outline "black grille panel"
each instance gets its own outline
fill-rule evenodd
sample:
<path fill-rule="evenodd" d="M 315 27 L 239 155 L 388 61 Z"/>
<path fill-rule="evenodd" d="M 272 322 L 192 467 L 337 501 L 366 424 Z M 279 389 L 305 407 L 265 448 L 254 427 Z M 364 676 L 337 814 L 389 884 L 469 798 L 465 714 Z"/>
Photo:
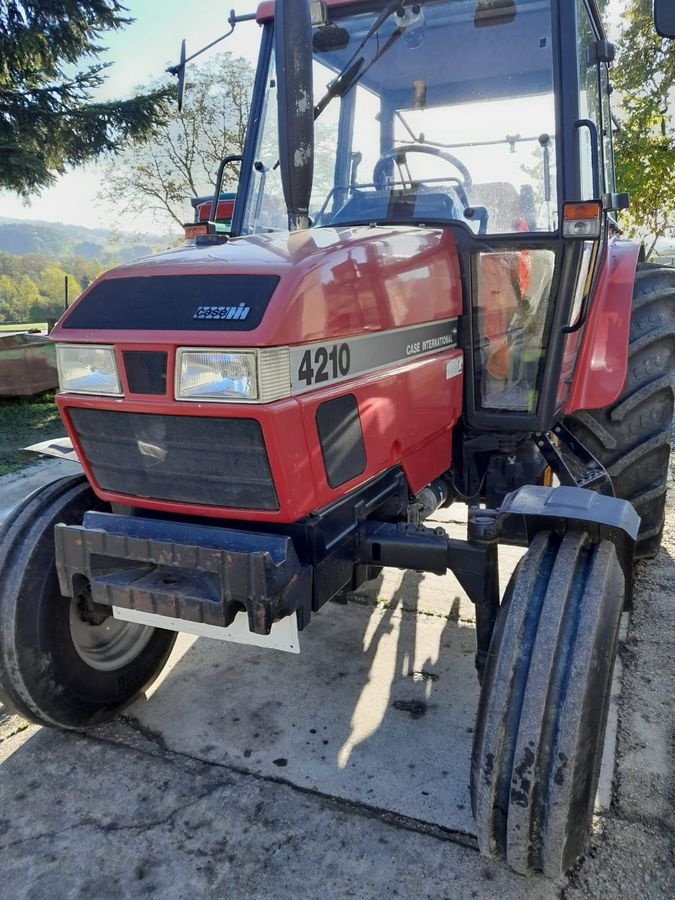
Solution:
<path fill-rule="evenodd" d="M 261 322 L 273 293 L 280 280 L 278 275 L 157 275 L 146 277 L 107 278 L 93 285 L 85 296 L 67 312 L 63 322 L 63 329 L 108 329 L 130 331 L 146 330 L 217 331 L 248 331 L 257 327 Z"/>
<path fill-rule="evenodd" d="M 277 510 L 279 506 L 260 425 L 256 420 L 163 415 L 71 408 L 68 412 L 97 483 L 104 490 L 143 498 L 230 508 Z"/>
<path fill-rule="evenodd" d="M 168 353 L 157 351 L 124 351 L 123 355 L 128 384 L 130 392 L 138 394 L 164 395 L 166 391 L 167 361 Z"/>

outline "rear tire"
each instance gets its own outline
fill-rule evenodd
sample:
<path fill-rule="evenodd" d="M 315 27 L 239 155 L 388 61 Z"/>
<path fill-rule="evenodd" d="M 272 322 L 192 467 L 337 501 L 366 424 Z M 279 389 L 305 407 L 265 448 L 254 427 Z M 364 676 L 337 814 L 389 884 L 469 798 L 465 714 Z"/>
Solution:
<path fill-rule="evenodd" d="M 675 270 L 651 265 L 640 265 L 636 275 L 632 313 L 627 378 L 621 395 L 615 403 L 605 409 L 580 411 L 566 418 L 565 424 L 605 467 L 611 476 L 616 496 L 631 502 L 642 519 L 636 549 L 636 558 L 651 558 L 657 554 L 663 532 L 673 420 L 675 369 Z"/>
<path fill-rule="evenodd" d="M 150 686 L 164 666 L 177 636 L 172 632 L 119 622 L 98 609 L 95 617 L 83 613 L 80 602 L 61 596 L 56 572 L 53 530 L 57 522 L 72 524 L 81 522 L 86 510 L 103 508 L 81 475 L 57 480 L 34 493 L 15 510 L 0 530 L 0 700 L 23 717 L 37 723 L 65 728 L 80 728 L 105 722 Z"/>
<path fill-rule="evenodd" d="M 571 532 L 562 537 L 550 531 L 538 534 L 512 577 L 495 628 L 482 687 L 474 738 L 471 773 L 472 804 L 481 853 L 504 860 L 521 875 L 540 870 L 553 879 L 562 876 L 585 850 L 596 794 L 625 587 L 623 573 L 613 544 L 606 540 L 593 545 L 585 532 Z"/>

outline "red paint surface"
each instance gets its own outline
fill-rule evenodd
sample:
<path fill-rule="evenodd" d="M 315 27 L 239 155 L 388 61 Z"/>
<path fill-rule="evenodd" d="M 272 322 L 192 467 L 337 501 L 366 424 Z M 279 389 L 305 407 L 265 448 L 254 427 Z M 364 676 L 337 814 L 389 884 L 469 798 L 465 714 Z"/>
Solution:
<path fill-rule="evenodd" d="M 97 495 L 106 501 L 175 513 L 264 521 L 292 522 L 327 506 L 348 492 L 395 465 L 401 465 L 413 491 L 417 491 L 448 469 L 451 461 L 452 429 L 462 410 L 462 376 L 446 379 L 447 362 L 462 355 L 461 350 L 450 350 L 413 362 L 405 363 L 394 371 L 358 377 L 326 388 L 269 404 L 240 404 L 179 402 L 167 397 L 106 398 L 63 393 L 56 396 L 56 402 L 86 475 Z M 83 453 L 68 413 L 71 407 L 169 415 L 251 418 L 260 422 L 280 503 L 279 512 L 206 507 L 138 498 L 107 492 L 99 486 Z M 334 490 L 327 484 L 316 424 L 316 412 L 320 403 L 348 393 L 357 399 L 366 452 L 366 469 L 356 478 Z M 168 381 L 173 384 L 170 369 Z"/>
<path fill-rule="evenodd" d="M 573 382 L 564 412 L 569 414 L 582 409 L 601 409 L 611 404 L 619 397 L 626 379 L 633 290 L 639 246 L 628 241 L 614 240 L 609 245 L 607 253 L 603 262 L 594 300 L 584 330 L 574 372 Z"/>
<path fill-rule="evenodd" d="M 451 234 L 438 229 L 361 228 L 239 238 L 215 248 L 187 247 L 104 274 L 103 279 L 121 279 L 132 276 L 199 274 L 278 274 L 281 279 L 259 327 L 249 332 L 69 331 L 61 323 L 51 334 L 56 341 L 115 344 L 123 393 L 129 394 L 122 354 L 126 348 L 168 351 L 167 395 L 108 398 L 69 394 L 57 395 L 57 404 L 94 491 L 106 501 L 170 512 L 247 520 L 291 522 L 325 507 L 387 469 L 400 464 L 415 492 L 451 467 L 452 429 L 462 409 L 462 375 L 447 379 L 446 363 L 463 355 L 459 349 L 441 351 L 421 359 L 401 361 L 384 372 L 367 374 L 270 404 L 191 403 L 173 400 L 175 349 L 182 346 L 213 346 L 236 347 L 287 346 L 399 328 L 456 317 L 463 311 L 457 250 Z M 100 489 L 84 456 L 67 413 L 71 406 L 170 415 L 254 418 L 261 424 L 280 505 L 279 512 L 204 507 L 112 494 Z M 366 452 L 366 468 L 358 477 L 334 490 L 327 484 L 316 425 L 316 411 L 321 402 L 350 393 L 357 399 Z"/>
<path fill-rule="evenodd" d="M 260 325 L 252 331 L 214 332 L 79 330 L 63 329 L 69 313 L 64 315 L 50 336 L 58 342 L 148 345 L 159 342 L 173 346 L 216 346 L 239 347 L 284 346 L 367 333 L 441 320 L 462 314 L 461 282 L 455 242 L 450 232 L 438 229 L 364 226 L 340 229 L 331 228 L 237 238 L 217 247 L 186 246 L 102 274 L 101 280 L 159 275 L 232 274 L 278 275 L 281 279 Z M 71 310 L 85 301 L 91 287 L 78 298 Z M 186 297 L 186 303 L 194 304 L 194 296 Z"/>
<path fill-rule="evenodd" d="M 274 16 L 275 5 L 274 0 L 264 0 L 258 6 L 256 14 L 256 19 L 258 23 L 263 23 L 267 21 L 273 20 Z M 358 4 L 362 5 L 363 0 L 325 0 L 327 7 L 337 7 L 348 6 Z"/>

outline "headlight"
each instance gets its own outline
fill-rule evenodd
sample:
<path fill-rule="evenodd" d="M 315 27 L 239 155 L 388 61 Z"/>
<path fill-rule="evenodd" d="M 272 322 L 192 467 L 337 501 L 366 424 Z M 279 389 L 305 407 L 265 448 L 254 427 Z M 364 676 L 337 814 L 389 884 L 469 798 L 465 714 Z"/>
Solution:
<path fill-rule="evenodd" d="M 105 394 L 121 396 L 121 387 L 113 347 L 105 346 L 56 344 L 57 360 L 60 390 L 91 394 Z"/>
<path fill-rule="evenodd" d="M 180 350 L 178 360 L 177 399 L 220 400 L 245 400 L 254 401 L 258 399 L 258 384 L 256 354 L 252 352 L 226 352 L 214 350 Z"/>
<path fill-rule="evenodd" d="M 224 350 L 204 348 L 182 348 L 177 351 L 175 385 L 176 400 L 235 402 L 255 402 L 266 403 L 290 395 L 290 357 L 288 348 L 264 348 L 256 350 Z"/>

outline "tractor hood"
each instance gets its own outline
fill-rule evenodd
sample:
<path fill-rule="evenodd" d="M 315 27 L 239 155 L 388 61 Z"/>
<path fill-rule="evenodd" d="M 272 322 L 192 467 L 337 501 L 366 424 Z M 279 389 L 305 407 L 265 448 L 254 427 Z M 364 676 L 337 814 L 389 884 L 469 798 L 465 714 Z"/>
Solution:
<path fill-rule="evenodd" d="M 458 259 L 454 239 L 448 230 L 419 228 L 357 227 L 345 229 L 326 228 L 235 238 L 223 245 L 203 247 L 193 244 L 137 261 L 104 274 L 81 295 L 52 331 L 53 339 L 63 342 L 190 344 L 194 346 L 281 346 L 414 325 L 461 315 L 461 290 Z"/>

